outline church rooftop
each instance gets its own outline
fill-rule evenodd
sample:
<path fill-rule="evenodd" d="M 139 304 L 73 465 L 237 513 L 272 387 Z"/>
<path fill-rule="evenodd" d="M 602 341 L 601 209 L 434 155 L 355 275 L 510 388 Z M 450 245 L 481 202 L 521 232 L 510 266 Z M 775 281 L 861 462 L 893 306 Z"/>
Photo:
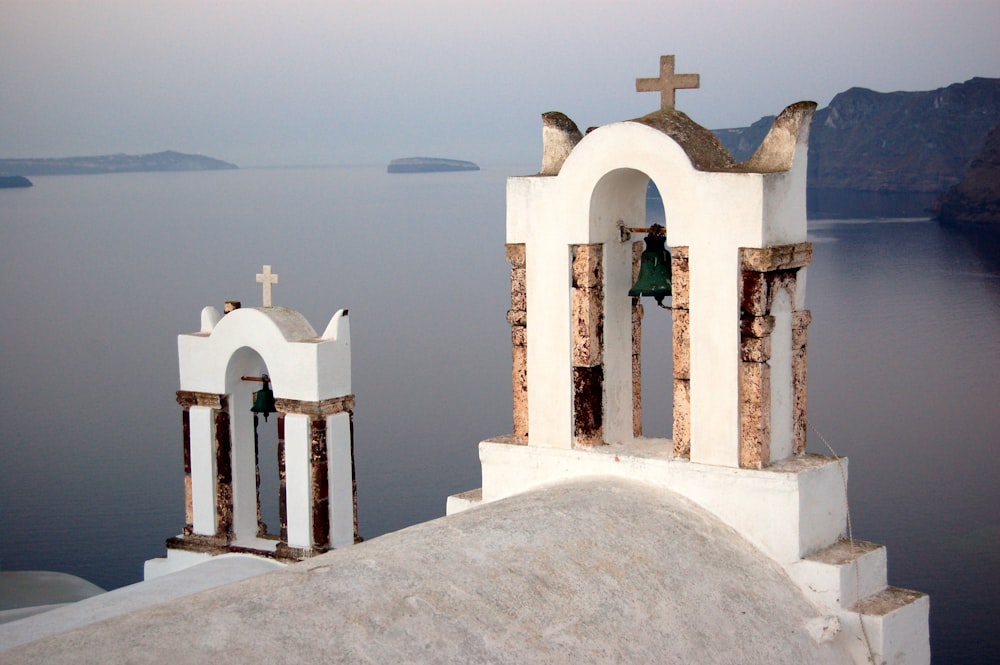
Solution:
<path fill-rule="evenodd" d="M 585 663 L 589 662 L 816 663 L 852 662 L 835 643 L 812 638 L 823 619 L 780 567 L 713 516 L 672 492 L 626 481 L 603 478 L 574 481 L 536 490 L 315 557 L 282 570 L 172 601 L 5 652 L 4 663 L 133 662 L 196 662 L 210 657 L 213 663 L 328 662 Z"/>

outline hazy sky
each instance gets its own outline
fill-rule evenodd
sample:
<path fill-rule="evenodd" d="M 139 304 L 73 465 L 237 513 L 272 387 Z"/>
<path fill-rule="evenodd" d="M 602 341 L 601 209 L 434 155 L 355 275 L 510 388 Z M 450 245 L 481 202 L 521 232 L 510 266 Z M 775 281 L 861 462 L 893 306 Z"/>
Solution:
<path fill-rule="evenodd" d="M 700 73 L 700 91 L 679 90 L 677 107 L 710 128 L 742 126 L 804 98 L 826 105 L 835 93 L 856 85 L 881 91 L 933 89 L 976 76 L 1000 77 L 1000 0 L 511 0 L 504 2 L 449 0 L 0 0 L 0 157 L 20 157 L 153 152 L 168 149 L 206 154 L 245 165 L 383 163 L 394 157 L 417 155 L 452 157 L 487 163 L 533 162 L 540 159 L 541 112 L 562 110 L 583 127 L 641 116 L 659 106 L 656 93 L 635 93 L 635 78 L 656 76 L 660 54 L 675 53 L 678 73 Z"/>

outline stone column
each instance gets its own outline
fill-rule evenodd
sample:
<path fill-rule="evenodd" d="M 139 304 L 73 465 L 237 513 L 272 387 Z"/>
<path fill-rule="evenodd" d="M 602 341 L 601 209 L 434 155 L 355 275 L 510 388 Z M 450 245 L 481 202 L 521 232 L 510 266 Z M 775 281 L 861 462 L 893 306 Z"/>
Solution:
<path fill-rule="evenodd" d="M 225 395 L 190 391 L 177 391 L 176 400 L 182 408 L 185 500 L 185 523 L 180 537 L 168 539 L 168 547 L 181 547 L 203 551 L 211 551 L 227 545 L 232 536 L 232 522 L 233 506 L 231 460 L 231 438 L 229 426 L 228 401 Z"/>
<path fill-rule="evenodd" d="M 792 312 L 792 341 L 793 365 L 792 369 L 793 385 L 793 453 L 799 455 L 805 453 L 807 434 L 807 329 L 811 321 L 811 312 L 806 310 Z"/>
<path fill-rule="evenodd" d="M 642 339 L 642 322 L 644 315 L 644 308 L 638 297 L 633 297 L 631 309 L 632 325 L 632 353 L 631 357 L 632 367 L 633 437 L 641 437 L 643 433 L 642 418 L 643 413 L 642 404 L 642 380 L 641 361 Z M 644 248 L 644 241 L 637 241 L 632 244 L 632 274 L 631 283 L 634 284 L 638 277 L 641 261 L 641 255 Z"/>
<path fill-rule="evenodd" d="M 740 368 L 739 383 L 740 407 L 740 466 L 744 468 L 762 468 L 772 463 L 772 426 L 772 362 L 786 362 L 790 364 L 792 412 L 791 434 L 793 454 L 801 454 L 805 448 L 806 388 L 806 328 L 811 318 L 807 310 L 797 310 L 795 303 L 802 299 L 796 296 L 798 271 L 811 262 L 812 254 L 811 242 L 765 248 L 740 248 L 741 272 Z M 787 290 L 791 304 L 791 343 L 788 356 L 780 355 L 772 347 L 772 336 L 777 322 L 772 309 L 777 293 Z"/>
<path fill-rule="evenodd" d="M 282 480 L 282 534 L 276 552 L 279 557 L 298 559 L 319 554 L 333 547 L 346 545 L 360 540 L 357 533 L 356 484 L 353 467 L 353 394 L 343 397 L 314 402 L 276 398 L 276 408 L 282 416 L 283 425 L 279 431 L 280 466 L 279 473 Z"/>
<path fill-rule="evenodd" d="M 277 433 L 277 444 L 279 487 L 278 507 L 279 509 L 279 542 L 288 543 L 287 489 L 286 455 L 285 444 L 285 427 L 284 414 L 278 412 Z"/>
<path fill-rule="evenodd" d="M 603 389 L 604 385 L 603 362 L 603 244 L 589 244 L 572 246 L 572 360 L 574 391 L 574 422 L 573 441 L 576 446 L 591 447 L 603 444 Z"/>
<path fill-rule="evenodd" d="M 513 432 L 514 443 L 528 443 L 528 397 L 527 374 L 526 273 L 526 259 L 525 244 L 506 244 L 506 258 L 512 266 L 510 275 L 511 293 L 511 307 L 506 318 L 511 326 L 512 354 Z"/>
<path fill-rule="evenodd" d="M 223 398 L 221 408 L 215 412 L 215 428 L 217 483 L 217 535 L 225 535 L 227 540 L 231 540 L 233 535 L 233 512 L 234 506 L 230 417 L 228 410 L 227 399 Z"/>
<path fill-rule="evenodd" d="M 685 246 L 672 247 L 671 269 L 672 273 L 673 362 L 673 453 L 676 458 L 690 459 L 691 433 L 690 360 L 690 287 L 689 248 Z"/>

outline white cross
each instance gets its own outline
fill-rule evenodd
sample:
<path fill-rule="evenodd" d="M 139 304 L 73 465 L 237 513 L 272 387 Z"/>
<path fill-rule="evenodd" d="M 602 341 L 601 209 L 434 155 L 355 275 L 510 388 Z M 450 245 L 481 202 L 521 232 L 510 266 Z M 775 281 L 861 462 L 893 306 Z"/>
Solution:
<path fill-rule="evenodd" d="M 256 274 L 256 281 L 263 284 L 263 307 L 268 308 L 272 307 L 272 296 L 271 292 L 272 284 L 279 283 L 279 275 L 271 273 L 271 265 L 263 265 L 263 273 Z"/>
<path fill-rule="evenodd" d="M 696 74 L 674 74 L 675 61 L 673 55 L 663 55 L 660 59 L 660 78 L 636 78 L 636 92 L 661 92 L 661 109 L 675 108 L 675 89 L 687 89 L 698 88 L 700 83 L 700 76 Z"/>

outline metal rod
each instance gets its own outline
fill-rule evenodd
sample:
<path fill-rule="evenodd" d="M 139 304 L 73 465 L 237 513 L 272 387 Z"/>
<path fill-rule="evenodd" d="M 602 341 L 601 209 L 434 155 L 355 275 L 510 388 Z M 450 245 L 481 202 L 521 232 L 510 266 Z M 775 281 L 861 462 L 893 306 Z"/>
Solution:
<path fill-rule="evenodd" d="M 623 230 L 629 233 L 647 233 L 655 231 L 658 234 L 664 234 L 666 230 L 662 227 L 657 226 L 656 228 L 652 227 L 623 227 Z"/>
<path fill-rule="evenodd" d="M 260 377 L 246 376 L 241 376 L 241 380 L 246 381 L 269 382 L 270 378 L 266 375 Z"/>
<path fill-rule="evenodd" d="M 622 242 L 626 242 L 630 240 L 631 234 L 636 233 L 647 233 L 666 234 L 666 229 L 662 225 L 656 224 L 650 227 L 626 227 L 623 221 L 619 221 L 618 225 L 620 232 L 620 237 Z"/>

